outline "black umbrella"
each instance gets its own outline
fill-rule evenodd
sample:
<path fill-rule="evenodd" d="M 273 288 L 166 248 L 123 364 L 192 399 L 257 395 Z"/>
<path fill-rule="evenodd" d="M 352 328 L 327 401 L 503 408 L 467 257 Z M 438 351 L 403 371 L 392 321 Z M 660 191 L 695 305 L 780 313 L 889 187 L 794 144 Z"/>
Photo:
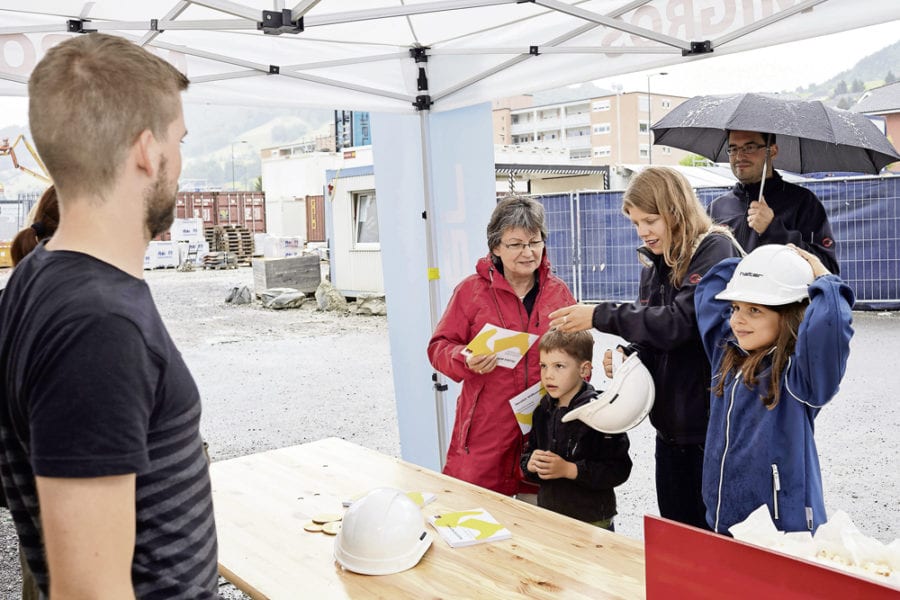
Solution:
<path fill-rule="evenodd" d="M 727 96 L 696 96 L 678 106 L 652 126 L 655 144 L 679 148 L 699 154 L 716 162 L 727 162 L 727 130 L 736 130 L 775 133 L 779 152 L 774 166 L 794 173 L 809 173 L 834 171 L 876 174 L 885 166 L 900 159 L 900 155 L 880 130 L 864 115 L 831 108 L 818 101 L 791 100 L 757 94 L 747 93 Z"/>

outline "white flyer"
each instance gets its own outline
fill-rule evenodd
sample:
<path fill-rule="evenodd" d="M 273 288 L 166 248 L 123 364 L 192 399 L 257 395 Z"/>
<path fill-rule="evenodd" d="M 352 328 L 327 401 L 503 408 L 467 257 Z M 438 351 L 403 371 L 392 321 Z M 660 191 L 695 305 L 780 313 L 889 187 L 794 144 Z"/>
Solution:
<path fill-rule="evenodd" d="M 497 357 L 497 367 L 514 368 L 538 338 L 538 335 L 515 331 L 486 323 L 472 341 L 466 347 L 466 351 L 474 355 L 479 355 L 495 353 Z"/>
<path fill-rule="evenodd" d="M 532 427 L 533 413 L 545 393 L 542 383 L 538 382 L 509 400 L 510 405 L 523 434 L 529 433 Z"/>

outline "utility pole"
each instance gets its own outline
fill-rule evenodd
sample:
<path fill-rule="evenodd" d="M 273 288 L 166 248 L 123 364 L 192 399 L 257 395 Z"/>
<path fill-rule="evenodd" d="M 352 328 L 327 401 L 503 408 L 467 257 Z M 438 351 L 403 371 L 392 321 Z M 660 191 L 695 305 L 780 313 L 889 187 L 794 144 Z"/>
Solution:
<path fill-rule="evenodd" d="M 667 72 L 659 72 L 657 73 L 652 73 L 647 75 L 648 123 L 647 129 L 648 141 L 648 165 L 652 165 L 652 146 L 653 144 L 651 126 L 652 128 L 652 106 L 651 83 L 651 78 L 655 76 L 664 76 L 668 74 Z"/>
<path fill-rule="evenodd" d="M 231 142 L 231 159 L 232 191 L 236 191 L 235 172 L 234 145 L 238 144 L 246 144 L 249 142 L 242 140 Z"/>
<path fill-rule="evenodd" d="M 616 92 L 616 130 L 617 137 L 616 158 L 616 163 L 620 164 L 624 163 L 622 156 L 621 123 L 621 101 L 623 88 L 622 84 L 617 83 L 612 85 L 613 90 Z"/>

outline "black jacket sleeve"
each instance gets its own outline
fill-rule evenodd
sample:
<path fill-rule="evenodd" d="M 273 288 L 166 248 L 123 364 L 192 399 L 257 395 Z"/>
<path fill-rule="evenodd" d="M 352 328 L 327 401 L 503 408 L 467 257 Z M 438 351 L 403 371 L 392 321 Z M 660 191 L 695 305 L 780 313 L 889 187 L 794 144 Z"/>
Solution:
<path fill-rule="evenodd" d="M 720 234 L 711 234 L 706 237 L 697 249 L 689 266 L 685 279 L 680 288 L 673 288 L 671 282 L 665 281 L 658 284 L 666 288 L 664 295 L 668 296 L 668 301 L 658 306 L 643 305 L 639 302 L 619 305 L 611 302 L 602 302 L 596 306 L 593 315 L 593 326 L 600 331 L 621 336 L 640 349 L 645 348 L 668 351 L 698 337 L 694 305 L 694 291 L 697 283 L 708 270 L 722 259 L 739 255 L 730 238 Z M 651 277 L 653 269 L 649 268 L 642 273 L 642 290 L 651 284 L 645 279 Z"/>

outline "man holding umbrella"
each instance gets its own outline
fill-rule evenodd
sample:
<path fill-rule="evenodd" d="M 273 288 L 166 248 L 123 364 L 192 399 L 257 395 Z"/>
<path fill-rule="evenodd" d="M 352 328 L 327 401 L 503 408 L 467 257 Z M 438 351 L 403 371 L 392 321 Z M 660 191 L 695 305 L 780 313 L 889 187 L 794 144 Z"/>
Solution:
<path fill-rule="evenodd" d="M 733 172 L 738 181 L 732 190 L 714 200 L 709 207 L 709 212 L 714 221 L 729 226 L 742 247 L 748 252 L 764 244 L 793 244 L 818 256 L 831 273 L 839 273 L 832 230 L 823 206 L 814 193 L 803 187 L 787 182 L 771 166 L 778 153 L 775 134 L 750 131 L 729 131 L 726 151 Z"/>

